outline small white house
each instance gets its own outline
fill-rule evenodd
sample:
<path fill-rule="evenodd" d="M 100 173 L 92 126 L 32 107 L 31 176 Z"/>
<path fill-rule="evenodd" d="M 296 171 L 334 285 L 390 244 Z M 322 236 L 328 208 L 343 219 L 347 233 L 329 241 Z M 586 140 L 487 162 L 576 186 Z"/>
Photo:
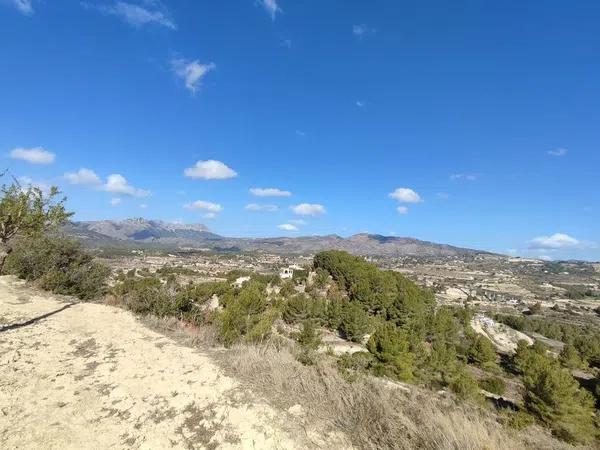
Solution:
<path fill-rule="evenodd" d="M 280 278 L 283 279 L 290 279 L 294 276 L 293 275 L 294 270 L 290 267 L 286 267 L 288 268 L 284 268 L 280 269 L 279 274 Z"/>
<path fill-rule="evenodd" d="M 232 284 L 233 287 L 237 288 L 241 288 L 245 282 L 249 281 L 252 278 L 249 276 L 244 276 L 237 278 Z"/>

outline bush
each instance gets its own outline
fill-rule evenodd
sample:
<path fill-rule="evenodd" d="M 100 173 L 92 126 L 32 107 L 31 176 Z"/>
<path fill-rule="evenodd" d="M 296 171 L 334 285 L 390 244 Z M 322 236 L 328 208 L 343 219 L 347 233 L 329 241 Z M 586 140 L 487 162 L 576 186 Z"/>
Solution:
<path fill-rule="evenodd" d="M 341 312 L 341 322 L 338 330 L 343 334 L 346 339 L 355 342 L 360 342 L 365 335 L 370 331 L 371 325 L 369 317 L 360 304 L 356 302 L 347 302 L 344 306 Z"/>
<path fill-rule="evenodd" d="M 41 288 L 60 294 L 76 296 L 81 299 L 92 299 L 105 293 L 106 287 L 106 281 L 110 273 L 110 269 L 102 264 L 94 261 L 93 255 L 86 251 L 77 241 L 63 237 L 42 235 L 34 237 L 23 238 L 16 242 L 13 251 L 7 259 L 5 268 L 6 272 L 16 275 L 20 278 L 37 282 Z"/>
<path fill-rule="evenodd" d="M 456 394 L 461 400 L 481 400 L 481 395 L 479 385 L 473 376 L 463 367 L 455 373 L 450 382 L 449 385 L 450 390 Z"/>
<path fill-rule="evenodd" d="M 295 337 L 296 340 L 300 347 L 300 352 L 298 356 L 299 361 L 306 365 L 311 365 L 315 363 L 316 359 L 316 353 L 322 343 L 321 336 L 316 327 L 314 322 L 310 320 L 305 320 L 302 325 L 302 329 Z"/>
<path fill-rule="evenodd" d="M 506 389 L 506 384 L 503 379 L 496 377 L 489 377 L 479 381 L 479 386 L 483 389 L 491 393 L 499 395 L 503 395 Z"/>
<path fill-rule="evenodd" d="M 277 311 L 271 310 L 266 314 L 268 305 L 262 284 L 258 283 L 254 281 L 250 281 L 227 301 L 224 311 L 219 315 L 219 333 L 222 340 L 226 346 L 230 346 L 244 337 L 249 341 L 255 342 L 263 340 L 270 333 L 273 322 L 277 316 Z"/>
<path fill-rule="evenodd" d="M 469 361 L 474 363 L 483 368 L 490 368 L 495 365 L 496 359 L 496 352 L 494 347 L 490 340 L 480 335 L 475 335 L 468 350 L 468 355 Z"/>
<path fill-rule="evenodd" d="M 325 303 L 321 300 L 309 297 L 303 294 L 299 294 L 290 298 L 285 305 L 283 312 L 283 319 L 288 323 L 302 322 L 309 319 L 318 321 L 319 323 L 322 322 L 325 315 Z"/>
<path fill-rule="evenodd" d="M 535 420 L 533 416 L 524 411 L 520 410 L 518 411 L 506 410 L 502 412 L 502 423 L 516 430 L 522 430 L 534 424 Z"/>
<path fill-rule="evenodd" d="M 415 355 L 409 351 L 409 342 L 407 334 L 402 330 L 398 329 L 395 325 L 389 322 L 384 322 L 370 338 L 367 344 L 368 350 L 374 355 L 378 362 L 374 367 L 375 373 L 380 376 L 384 375 L 404 381 L 414 381 L 414 373 Z"/>

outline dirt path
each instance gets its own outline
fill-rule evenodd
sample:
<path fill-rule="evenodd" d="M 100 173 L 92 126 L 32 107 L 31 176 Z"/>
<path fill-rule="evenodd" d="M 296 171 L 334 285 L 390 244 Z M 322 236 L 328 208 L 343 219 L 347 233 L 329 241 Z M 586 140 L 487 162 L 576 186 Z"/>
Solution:
<path fill-rule="evenodd" d="M 251 394 L 241 389 L 235 380 L 225 375 L 208 354 L 184 346 L 143 326 L 128 312 L 103 305 L 84 303 L 69 303 L 29 289 L 11 277 L 0 277 L 0 408 L 0 449 L 98 449 L 129 448 L 150 449 L 173 448 L 305 448 L 289 415 L 275 410 L 263 403 L 254 401 Z"/>

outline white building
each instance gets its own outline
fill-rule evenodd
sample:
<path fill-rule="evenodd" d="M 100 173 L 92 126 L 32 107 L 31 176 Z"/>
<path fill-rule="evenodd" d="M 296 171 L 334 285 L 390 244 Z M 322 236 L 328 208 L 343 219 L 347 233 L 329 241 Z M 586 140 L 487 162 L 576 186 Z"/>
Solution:
<path fill-rule="evenodd" d="M 252 278 L 249 276 L 244 276 L 236 279 L 232 284 L 233 287 L 237 288 L 241 288 L 245 282 L 249 281 Z"/>
<path fill-rule="evenodd" d="M 290 267 L 286 267 L 288 268 L 284 268 L 280 269 L 279 274 L 280 278 L 283 279 L 291 279 L 293 276 L 293 269 Z"/>

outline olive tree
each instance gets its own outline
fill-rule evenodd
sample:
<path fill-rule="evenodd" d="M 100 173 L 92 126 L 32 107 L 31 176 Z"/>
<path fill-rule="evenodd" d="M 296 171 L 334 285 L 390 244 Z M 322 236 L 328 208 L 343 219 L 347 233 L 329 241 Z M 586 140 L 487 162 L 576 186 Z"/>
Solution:
<path fill-rule="evenodd" d="M 57 187 L 51 187 L 48 192 L 44 192 L 39 187 L 33 186 L 23 187 L 16 179 L 9 185 L 3 184 L 0 190 L 0 274 L 2 272 L 6 259 L 13 250 L 14 238 L 32 236 L 57 229 L 61 225 L 73 214 L 66 211 L 64 206 L 65 198 L 57 198 L 60 193 Z"/>

